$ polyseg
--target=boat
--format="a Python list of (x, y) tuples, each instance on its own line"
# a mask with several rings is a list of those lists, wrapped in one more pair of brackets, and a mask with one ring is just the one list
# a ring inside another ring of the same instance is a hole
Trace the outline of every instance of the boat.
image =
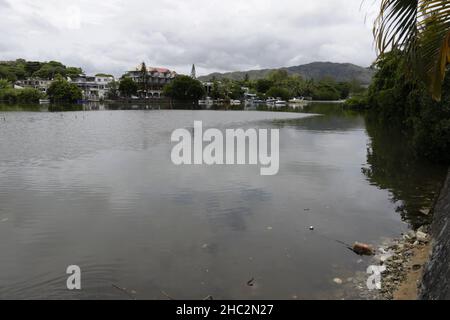
[(267, 106), (272, 107), (274, 107), (277, 100), (277, 99), (272, 98), (268, 98), (266, 101)]
[(230, 100), (230, 105), (233, 106), (239, 106), (241, 105), (241, 101), (239, 100)]
[(302, 97), (298, 98), (294, 98), (290, 100), (289, 99), (289, 103), (294, 104), (300, 104), (304, 102), (306, 100)]
[(263, 100), (254, 100), (253, 103), (254, 104), (258, 105), (263, 104), (266, 102)]
[(300, 108), (304, 108), (308, 103), (308, 101), (303, 97), (299, 97), (301, 98), (294, 98), (290, 100), (288, 105), (293, 108), (295, 109)]
[(209, 98), (208, 98), (204, 100), (199, 100), (198, 103), (200, 106), (212, 106), (214, 104), (214, 100), (213, 100)]
[(283, 100), (278, 100), (276, 101), (275, 102), (275, 107), (285, 107), (287, 106), (287, 102)]
[(39, 104), (50, 104), (50, 100), (48, 99), (39, 99)]

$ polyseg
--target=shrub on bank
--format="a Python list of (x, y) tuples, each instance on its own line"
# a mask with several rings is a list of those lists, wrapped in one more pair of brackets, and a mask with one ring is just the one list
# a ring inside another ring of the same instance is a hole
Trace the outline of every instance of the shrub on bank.
[(39, 99), (43, 99), (44, 95), (43, 93), (36, 89), (31, 88), (19, 89), (7, 88), (0, 90), (0, 101), (7, 103), (31, 103), (29, 104), (39, 103)]
[(24, 89), (18, 90), (17, 95), (17, 102), (20, 103), (39, 103), (39, 100), (44, 98), (45, 95), (40, 91), (36, 89), (30, 88), (26, 88)]
[(164, 96), (170, 97), (172, 99), (183, 101), (195, 101), (201, 99), (205, 94), (205, 90), (201, 82), (197, 80), (187, 76), (178, 76), (168, 85), (164, 86)]
[(47, 92), (50, 99), (53, 103), (68, 103), (66, 104), (74, 103), (82, 99), (82, 93), (80, 89), (74, 84), (69, 82), (62, 77), (58, 77), (50, 86)]
[(355, 95), (346, 100), (344, 104), (345, 108), (355, 110), (363, 110), (368, 109), (368, 98), (367, 93), (363, 93), (365, 94), (361, 94)]
[(15, 89), (10, 88), (6, 88), (1, 90), (0, 91), (0, 101), (7, 103), (16, 103), (17, 101), (17, 90)]

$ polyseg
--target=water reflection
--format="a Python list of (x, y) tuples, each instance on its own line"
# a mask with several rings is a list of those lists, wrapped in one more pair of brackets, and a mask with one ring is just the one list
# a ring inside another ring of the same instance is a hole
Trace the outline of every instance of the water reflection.
[(398, 130), (384, 127), (377, 121), (367, 114), (345, 109), (343, 105), (320, 103), (315, 103), (307, 106), (302, 112), (319, 114), (323, 116), (304, 119), (298, 119), (273, 121), (281, 127), (293, 127), (299, 130), (338, 131), (343, 132), (351, 130), (366, 130), (370, 140), (367, 146), (367, 164), (363, 166), (362, 171), (372, 185), (384, 190), (388, 190), (391, 195), (391, 201), (396, 205), (396, 212), (400, 214), (403, 220), (409, 223), (411, 227), (416, 229), (423, 225), (431, 222), (432, 214), (431, 209), (447, 172), (447, 167), (419, 160), (411, 150), (404, 134)]
[(392, 195), (392, 200), (397, 204), (397, 212), (399, 212), (404, 220), (409, 222), (414, 229), (431, 222), (432, 214), (430, 210), (443, 182), (447, 170), (445, 166), (433, 164), (418, 160), (409, 146), (403, 132), (383, 127), (376, 121), (368, 116), (365, 121), (368, 134), (372, 139), (367, 151), (367, 159), (368, 165), (363, 168), (363, 172), (371, 183), (383, 189), (389, 190)]

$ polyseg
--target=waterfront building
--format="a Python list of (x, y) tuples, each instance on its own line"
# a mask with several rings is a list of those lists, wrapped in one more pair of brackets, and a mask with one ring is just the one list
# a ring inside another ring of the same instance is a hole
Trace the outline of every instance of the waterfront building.
[(54, 80), (49, 80), (37, 78), (29, 78), (25, 80), (19, 80), (14, 83), (15, 87), (20, 89), (21, 88), (31, 88), (36, 89), (40, 91), (45, 94), (46, 94), (48, 89), (53, 81)]
[(81, 90), (83, 95), (83, 100), (92, 101), (98, 101), (106, 99), (109, 89), (109, 84), (114, 81), (114, 77), (110, 76), (91, 76), (81, 75), (76, 78), (72, 79), (71, 78), (71, 82), (78, 86)]
[[(72, 83), (76, 85), (81, 89), (83, 96), (83, 100), (90, 101), (98, 101), (103, 100), (107, 98), (107, 94), (109, 89), (108, 86), (113, 80), (114, 82), (114, 77), (110, 76), (91, 76), (81, 75), (73, 79), (69, 78), (67, 80)], [(48, 89), (54, 80), (50, 80), (37, 78), (29, 78), (25, 80), (19, 80), (15, 82), (14, 87), (18, 89), (29, 88), (33, 88), (38, 90), (45, 94), (46, 94)]]
[[(139, 84), (138, 95), (142, 98), (161, 98), (164, 86), (165, 86), (173, 81), (177, 75), (177, 73), (166, 68), (162, 68), (148, 67), (147, 72), (146, 78), (143, 77), (143, 72), (141, 71), (141, 67), (137, 67), (135, 70), (129, 71), (123, 76), (131, 78), (134, 81)], [(143, 82), (145, 78), (146, 83)]]

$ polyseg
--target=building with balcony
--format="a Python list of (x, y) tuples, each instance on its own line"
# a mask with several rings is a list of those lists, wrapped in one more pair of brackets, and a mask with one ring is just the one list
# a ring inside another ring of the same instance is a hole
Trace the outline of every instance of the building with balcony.
[(114, 77), (110, 76), (92, 76), (80, 75), (80, 76), (71, 80), (71, 82), (78, 86), (81, 90), (83, 95), (83, 100), (92, 101), (98, 101), (106, 99), (109, 89), (108, 85), (114, 81)]
[(139, 97), (144, 98), (160, 98), (162, 95), (163, 88), (168, 84), (177, 76), (177, 73), (168, 69), (164, 68), (157, 68), (151, 67), (147, 68), (147, 74), (145, 79), (142, 74), (141, 67), (137, 67), (134, 71), (129, 71), (123, 76), (131, 78), (134, 81), (139, 84), (139, 88), (138, 93)]
[(46, 94), (48, 89), (53, 81), (54, 80), (49, 80), (37, 78), (29, 78), (25, 80), (19, 80), (15, 82), (15, 86), (19, 88), (33, 88), (38, 90), (45, 94)]

